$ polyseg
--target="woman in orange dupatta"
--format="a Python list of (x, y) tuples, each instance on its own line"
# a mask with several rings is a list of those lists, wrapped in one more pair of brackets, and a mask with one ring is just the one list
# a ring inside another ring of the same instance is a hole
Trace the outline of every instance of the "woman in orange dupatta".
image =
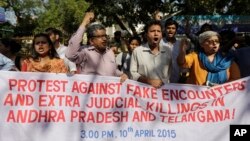
[(41, 72), (60, 73), (66, 73), (69, 71), (68, 70), (64, 63), (64, 60), (59, 58), (59, 57), (48, 35), (43, 33), (38, 33), (40, 34), (36, 34), (33, 40), (31, 51), (31, 57), (27, 57), (29, 58), (23, 60), (22, 64), (21, 71), (30, 72)]

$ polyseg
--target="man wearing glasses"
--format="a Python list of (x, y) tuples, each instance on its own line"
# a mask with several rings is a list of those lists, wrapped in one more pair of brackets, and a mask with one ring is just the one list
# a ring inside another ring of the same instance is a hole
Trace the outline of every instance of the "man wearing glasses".
[[(104, 26), (100, 24), (90, 24), (92, 20), (93, 22), (94, 17), (94, 13), (92, 12), (87, 12), (84, 17), (82, 22), (76, 33), (72, 36), (69, 42), (68, 48), (66, 52), (66, 57), (77, 64), (79, 73), (82, 74), (96, 75), (109, 76), (117, 76), (121, 77), (121, 82), (125, 81), (127, 79), (127, 75), (118, 70), (117, 67), (115, 60), (115, 56), (112, 50), (108, 49), (107, 45), (108, 39), (106, 34), (106, 30)], [(86, 31), (88, 40), (88, 46), (81, 46), (82, 38), (85, 31)]]

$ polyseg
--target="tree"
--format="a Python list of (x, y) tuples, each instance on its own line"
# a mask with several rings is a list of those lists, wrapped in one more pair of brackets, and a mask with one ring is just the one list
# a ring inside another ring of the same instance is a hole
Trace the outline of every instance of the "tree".
[[(106, 26), (110, 26), (113, 24), (117, 24), (122, 28), (120, 29), (126, 30), (131, 29), (136, 35), (135, 31), (135, 27), (136, 25), (141, 23), (145, 23), (152, 18), (150, 14), (151, 14), (158, 9), (160, 9), (164, 6), (162, 0), (110, 0), (101, 0), (103, 1), (95, 0), (90, 0), (92, 10), (98, 15), (97, 18), (98, 20), (103, 21), (103, 22)], [(125, 26), (125, 23), (128, 23), (129, 28)]]
[(39, 9), (37, 7), (41, 6), (41, 1), (39, 0), (2, 0), (0, 4), (4, 7), (6, 11), (12, 11), (15, 13), (16, 19), (16, 24), (14, 28), (14, 36), (19, 36), (28, 35), (32, 34), (33, 29), (34, 30), (36, 22), (37, 21), (33, 20), (34, 16), (38, 14), (39, 13)]
[(41, 32), (45, 30), (46, 28), (50, 27), (54, 27), (60, 29), (64, 34), (69, 35), (75, 32), (81, 21), (85, 10), (87, 9), (89, 5), (87, 2), (80, 0), (49, 0), (48, 2), (43, 4), (43, 10), (44, 12), (39, 15), (37, 19), (38, 23), (36, 30), (36, 32)]
[(182, 13), (180, 14), (187, 15), (215, 15), (213, 14), (222, 15), (249, 15), (250, 11), (250, 4), (248, 1), (244, 0), (202, 0), (182, 0), (184, 3), (185, 4), (183, 8), (184, 9)]
[(228, 8), (228, 12), (229, 14), (240, 15), (249, 15), (250, 11), (250, 5), (249, 1), (245, 0), (232, 0), (232, 1), (229, 7)]
[[(76, 31), (82, 19), (84, 13), (87, 9), (95, 12), (97, 18), (96, 19), (102, 22), (105, 26), (110, 26), (113, 24), (117, 24), (124, 30), (132, 29), (132, 31), (135, 31), (135, 26), (139, 23), (145, 23), (151, 18), (150, 14), (154, 12), (154, 11), (162, 6), (162, 0), (156, 0), (155, 1), (149, 0), (143, 0), (145, 1), (137, 0), (101, 0), (103, 1), (95, 0), (88, 0), (84, 1), (80, 0), (66, 0), (62, 1), (58, 0), (50, 0), (46, 3), (44, 3), (43, 10), (44, 12), (39, 15), (37, 19), (38, 27), (36, 28), (36, 32), (40, 32), (49, 27), (55, 27), (61, 29), (65, 33), (69, 35)], [(124, 23), (128, 23), (129, 27), (126, 27)], [(150, 7), (147, 6), (150, 5)]]
[(145, 23), (151, 19), (151, 14), (158, 10), (159, 10), (170, 15), (176, 11), (183, 11), (178, 15), (229, 15), (227, 14), (247, 15), (250, 11), (250, 3), (244, 0), (223, 0), (225, 1), (217, 0), (1, 0), (0, 5), (4, 7), (5, 9), (14, 11), (17, 18), (17, 23), (15, 32), (19, 35), (24, 34), (32, 34), (35, 32), (40, 32), (49, 27), (56, 27), (62, 30), (66, 34), (70, 35), (77, 29), (82, 19), (84, 13), (90, 5), (90, 9), (94, 11), (97, 16), (97, 19), (105, 25), (110, 26), (113, 24), (117, 24), (124, 30), (132, 30), (133, 34), (137, 34), (135, 30), (136, 25)]

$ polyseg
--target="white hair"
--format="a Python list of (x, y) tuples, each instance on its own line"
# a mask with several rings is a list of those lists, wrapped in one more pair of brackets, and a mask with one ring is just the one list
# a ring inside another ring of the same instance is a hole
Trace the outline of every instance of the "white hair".
[(220, 37), (220, 36), (217, 32), (213, 31), (206, 31), (202, 33), (199, 35), (199, 44), (202, 45), (200, 44), (204, 43), (204, 41), (213, 36), (215, 36)]

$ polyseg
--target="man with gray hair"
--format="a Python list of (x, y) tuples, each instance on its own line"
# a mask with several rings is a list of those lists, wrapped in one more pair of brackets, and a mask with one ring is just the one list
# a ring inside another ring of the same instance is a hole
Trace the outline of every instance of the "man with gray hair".
[[(72, 36), (69, 42), (68, 48), (66, 52), (66, 57), (77, 64), (79, 73), (82, 74), (98, 75), (107, 76), (120, 76), (121, 78), (121, 82), (125, 81), (128, 78), (126, 74), (123, 73), (117, 69), (117, 65), (115, 61), (115, 56), (112, 50), (111, 50), (107, 48), (107, 44), (108, 38), (107, 40), (106, 30), (104, 26), (100, 24), (93, 24), (89, 25), (94, 18), (94, 13), (92, 12), (87, 12), (84, 17), (82, 22), (76, 33)], [(87, 32), (88, 44), (87, 46), (81, 46), (82, 38), (85, 31)]]

